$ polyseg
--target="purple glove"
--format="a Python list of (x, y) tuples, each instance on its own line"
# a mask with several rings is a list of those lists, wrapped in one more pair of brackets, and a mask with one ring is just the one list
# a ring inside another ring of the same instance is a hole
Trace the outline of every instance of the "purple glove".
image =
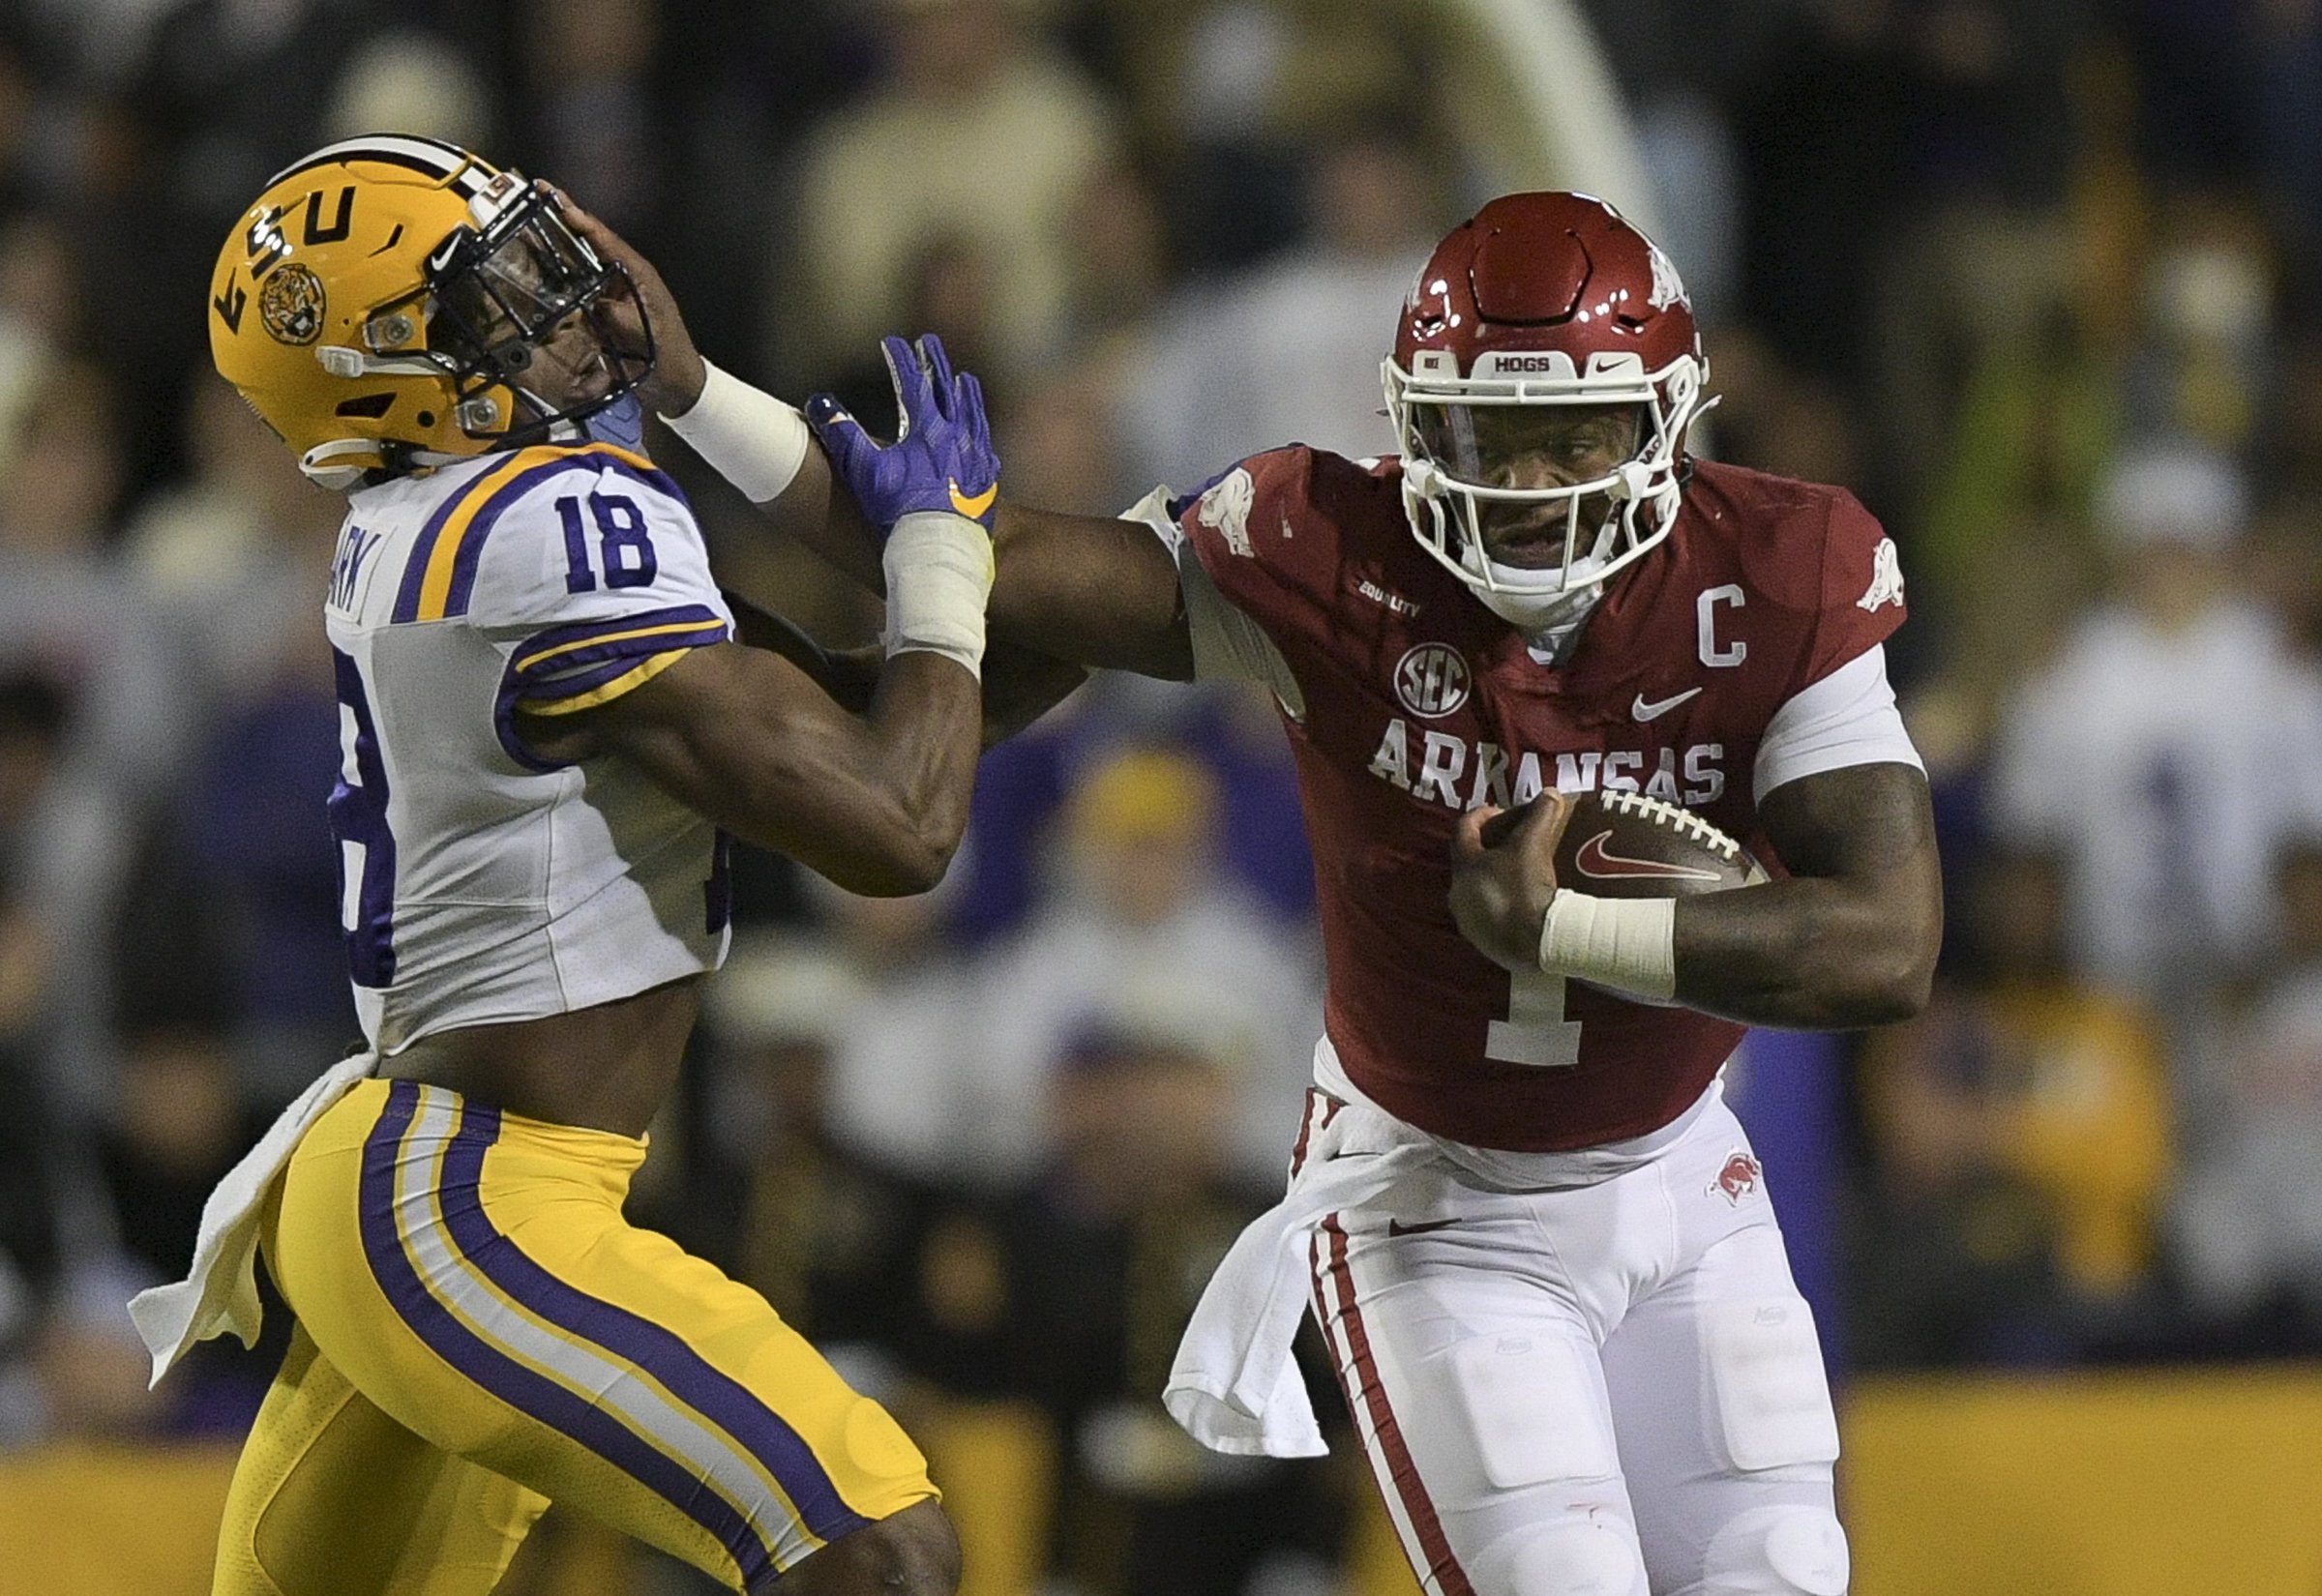
[(811, 396), (803, 411), (840, 478), (883, 538), (904, 516), (926, 512), (947, 513), (976, 521), (990, 534), (994, 522), (999, 463), (991, 442), (979, 382), (971, 373), (953, 374), (939, 339), (931, 333), (912, 345), (897, 336), (881, 340), (894, 387), (900, 423), (894, 443), (878, 445), (829, 393)]

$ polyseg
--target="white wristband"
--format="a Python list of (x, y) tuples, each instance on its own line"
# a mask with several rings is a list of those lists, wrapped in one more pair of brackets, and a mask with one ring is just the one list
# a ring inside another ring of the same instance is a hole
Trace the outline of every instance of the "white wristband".
[(1543, 922), (1538, 961), (1544, 973), (1564, 975), (1609, 989), (1665, 1002), (1675, 992), (1674, 899), (1604, 899), (1561, 888), (1556, 891)]
[(916, 650), (937, 652), (959, 662), (978, 677), (985, 641), (985, 608), (996, 571), (992, 539), (977, 522), (944, 512), (917, 512), (902, 516), (885, 542), (883, 559), (887, 592), (887, 619), (883, 639), (886, 655)]
[(681, 415), (660, 418), (703, 459), (755, 504), (766, 504), (779, 497), (796, 477), (812, 439), (801, 411), (705, 361), (706, 380), (695, 403)]

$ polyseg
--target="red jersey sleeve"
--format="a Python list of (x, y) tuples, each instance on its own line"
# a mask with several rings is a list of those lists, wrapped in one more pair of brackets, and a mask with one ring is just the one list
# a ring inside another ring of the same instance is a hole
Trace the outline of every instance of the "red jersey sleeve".
[(1171, 502), (1171, 514), (1207, 576), (1227, 602), (1254, 621), (1294, 667), (1343, 644), (1344, 617), (1332, 618), (1345, 576), (1344, 527), (1357, 523), (1363, 500), (1395, 490), (1382, 473), (1300, 444), (1249, 457), (1196, 492)]
[(1822, 555), (1820, 605), (1801, 677), (1795, 688), (1804, 688), (1883, 642), (1906, 618), (1904, 587), (1895, 546), (1875, 517), (1850, 493), (1835, 491), (1831, 494)]

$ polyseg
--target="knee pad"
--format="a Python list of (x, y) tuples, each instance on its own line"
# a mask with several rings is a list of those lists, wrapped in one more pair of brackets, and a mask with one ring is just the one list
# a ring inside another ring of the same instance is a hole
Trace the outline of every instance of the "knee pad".
[(1506, 1589), (1514, 1596), (1648, 1596), (1647, 1572), (1633, 1532), (1624, 1521), (1601, 1518), (1560, 1523), (1516, 1535), (1506, 1556)]
[(1824, 1507), (1794, 1504), (1757, 1508), (1735, 1519), (1713, 1537), (1705, 1559), (1704, 1596), (1846, 1596), (1850, 1575), (1850, 1558), (1845, 1534), (1834, 1515)]

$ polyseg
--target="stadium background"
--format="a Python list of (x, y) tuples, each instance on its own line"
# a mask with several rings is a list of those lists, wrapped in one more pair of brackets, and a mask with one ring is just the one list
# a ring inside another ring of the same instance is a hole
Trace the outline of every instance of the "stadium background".
[[(1915, 614), (1891, 658), (1942, 820), (1952, 926), (1934, 1006), (1915, 1024), (1866, 1040), (1754, 1037), (1737, 1082), (1840, 1379), (1859, 1592), (2322, 1593), (2322, 3), (2285, 0), (8, 0), (0, 30), (0, 1591), (199, 1592), (231, 1448), (279, 1350), (215, 1346), (152, 1394), (122, 1301), (185, 1262), (201, 1196), (265, 1117), (351, 1037), (323, 798), (337, 721), (315, 611), (338, 513), (207, 370), (200, 311), (215, 248), (272, 169), (328, 137), (382, 130), (436, 133), (559, 182), (659, 261), (712, 357), (793, 399), (824, 386), (879, 414), (877, 333), (937, 329), (986, 380), (1014, 494), (1098, 513), (1293, 437), (1360, 455), (1390, 449), (1374, 380), (1393, 307), (1432, 238), (1494, 191), (1569, 185), (1611, 196), (1665, 244), (1691, 286), (1722, 403), (1699, 442), (1721, 458), (1852, 487), (1900, 544)], [(1353, 1463), (1228, 1466), (1172, 1430), (1153, 1395), (1202, 1274), (1276, 1169), (1318, 1014), (1309, 871), (1279, 735), (1242, 696), (1110, 680), (987, 761), (967, 855), (929, 901), (852, 901), (767, 857), (743, 861), (740, 942), (677, 1108), (661, 1123), (635, 1211), (759, 1286), (925, 1439), (968, 1541), (970, 1596), (1361, 1596), (1409, 1589)], [(871, 635), (867, 611), (663, 438), (715, 539), (836, 640)], [(701, 1589), (693, 1576), (552, 1513), (506, 1588), (651, 1596)]]

